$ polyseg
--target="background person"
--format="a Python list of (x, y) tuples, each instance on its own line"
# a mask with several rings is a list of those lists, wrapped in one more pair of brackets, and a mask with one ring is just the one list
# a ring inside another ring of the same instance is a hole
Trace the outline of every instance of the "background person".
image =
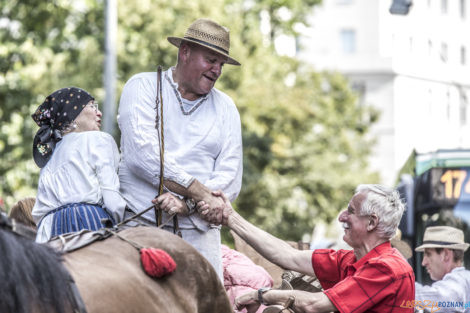
[(35, 230), (36, 230), (37, 226), (32, 216), (32, 209), (35, 203), (35, 197), (27, 197), (20, 200), (12, 206), (9, 212), (8, 217), (12, 218), (21, 223)]
[[(169, 37), (169, 42), (178, 47), (178, 58), (176, 66), (162, 73), (163, 118), (164, 124), (164, 186), (181, 197), (178, 197), (169, 192), (159, 196), (154, 202), (159, 204), (161, 208), (170, 214), (178, 214), (179, 227), (183, 238), (191, 244), (208, 259), (222, 278), (220, 226), (214, 226), (203, 220), (195, 210), (195, 201), (204, 200), (219, 218), (213, 221), (220, 225), (223, 201), (211, 194), (211, 190), (222, 189), (232, 201), (238, 196), (241, 187), (242, 171), (242, 147), (240, 117), (234, 102), (224, 93), (213, 87), (222, 72), (224, 64), (241, 65), (229, 55), (230, 40), (228, 29), (208, 19), (199, 19), (190, 25), (183, 38)], [(152, 201), (158, 193), (160, 182), (159, 134), (156, 128), (156, 115), (161, 109), (155, 110), (157, 94), (157, 72), (138, 74), (129, 79), (123, 89), (120, 101), (118, 122), (121, 132), (121, 148), (122, 158), (119, 169), (122, 193), (133, 215), (152, 205)], [(155, 212), (149, 211), (142, 216), (151, 224), (155, 225)], [(168, 220), (169, 214), (163, 213), (163, 223)], [(171, 223), (163, 229), (174, 231)]]
[[(236, 309), (248, 308), (248, 312), (255, 312), (260, 304), (284, 304), (290, 296), (296, 297), (292, 308), (297, 312), (413, 312), (413, 308), (401, 307), (402, 302), (411, 301), (414, 297), (414, 275), (411, 267), (399, 252), (391, 246), (390, 240), (396, 233), (404, 208), (397, 191), (378, 185), (359, 185), (347, 208), (340, 214), (339, 220), (343, 225), (345, 233), (343, 238), (354, 250), (317, 249), (313, 251), (295, 249), (283, 241), (265, 232), (246, 221), (233, 210), (228, 199), (219, 192), (214, 193), (224, 197), (226, 208), (223, 215), (223, 223), (232, 229), (258, 252), (272, 262), (286, 269), (296, 271), (319, 279), (324, 291), (315, 293), (296, 290), (279, 290), (261, 289), (246, 294), (236, 299)], [(202, 202), (198, 204), (202, 215), (211, 221), (213, 213)]]
[(114, 139), (108, 134), (100, 131), (102, 115), (93, 97), (85, 90), (75, 87), (59, 89), (47, 97), (32, 116), (34, 120), (40, 127), (34, 139), (33, 146), (33, 155), (35, 163), (41, 168), (36, 199), (32, 214), (38, 228), (36, 241), (41, 242), (48, 241), (54, 236), (83, 229), (96, 230), (103, 227), (102, 219), (110, 219), (114, 222), (119, 222), (122, 218), (126, 204), (119, 192), (119, 180), (117, 174), (117, 168), (119, 160), (119, 153)]
[(465, 269), (463, 266), (464, 253), (470, 245), (464, 242), (464, 235), (462, 230), (448, 226), (436, 226), (426, 228), (423, 240), (423, 244), (415, 249), (415, 251), (424, 252), (422, 264), (426, 269), (434, 283), (429, 286), (424, 286), (416, 281), (416, 291), (415, 298), (419, 301), (431, 300), (433, 302), (440, 302), (463, 303), (462, 307), (459, 305), (453, 306), (441, 305), (439, 312), (470, 312), (470, 308), (465, 308), (465, 304), (470, 303), (470, 271)]

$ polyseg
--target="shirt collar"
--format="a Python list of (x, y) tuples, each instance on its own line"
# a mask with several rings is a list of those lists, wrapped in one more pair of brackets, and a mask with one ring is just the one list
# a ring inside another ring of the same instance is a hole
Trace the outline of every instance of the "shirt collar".
[(355, 271), (364, 265), (367, 261), (371, 259), (379, 256), (388, 250), (392, 249), (390, 241), (387, 241), (377, 246), (370, 251), (363, 257), (361, 259), (350, 265), (348, 265), (354, 269), (354, 271)]
[[(179, 86), (178, 83), (173, 80), (173, 70), (175, 70), (175, 66), (171, 66), (165, 73), (165, 76), (172, 87), (174, 90), (176, 94), (177, 92), (179, 96), (183, 99), (180, 92), (179, 93), (178, 86)], [(212, 88), (210, 92), (195, 100), (193, 101), (197, 101), (201, 99), (207, 99), (213, 88)]]
[(462, 267), (457, 267), (452, 270), (451, 272), (456, 272), (465, 271), (466, 270), (465, 267), (461, 266)]

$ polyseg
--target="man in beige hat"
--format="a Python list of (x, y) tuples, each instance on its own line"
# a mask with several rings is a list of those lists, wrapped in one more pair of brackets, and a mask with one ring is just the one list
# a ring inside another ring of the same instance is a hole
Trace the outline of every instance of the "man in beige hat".
[(418, 283), (415, 284), (416, 291), (415, 296), (416, 300), (421, 301), (429, 300), (437, 303), (440, 312), (470, 312), (470, 308), (465, 306), (470, 300), (470, 271), (466, 270), (463, 266), (464, 253), (470, 245), (464, 242), (464, 235), (462, 230), (453, 227), (445, 226), (436, 226), (426, 228), (423, 240), (423, 244), (414, 250), (424, 253), (422, 264), (426, 269), (434, 283), (429, 286), (424, 286)]
[[(155, 203), (163, 210), (162, 223), (166, 222), (172, 214), (177, 214), (178, 224), (169, 223), (163, 228), (173, 232), (178, 226), (183, 238), (190, 243), (211, 262), (218, 273), (222, 278), (220, 234), (220, 224), (223, 201), (211, 194), (211, 190), (223, 190), (233, 202), (240, 192), (242, 177), (242, 146), (240, 118), (236, 106), (230, 97), (214, 87), (225, 64), (240, 65), (229, 53), (230, 45), (229, 30), (209, 19), (199, 19), (190, 25), (183, 37), (168, 37), (168, 41), (178, 48), (177, 64), (159, 75), (155, 72), (141, 73), (133, 76), (124, 86), (120, 100), (118, 122), (121, 132), (121, 146), (122, 158), (119, 170), (121, 191), (129, 206), (128, 216), (138, 213)], [(201, 200), (207, 201), (214, 214), (220, 217), (211, 224), (202, 219), (195, 210), (195, 203)], [(165, 192), (154, 200), (160, 185), (160, 156), (163, 152), (164, 159), (163, 173)], [(155, 213), (149, 210), (141, 217), (151, 223), (155, 223)], [(160, 76), (161, 86), (157, 95), (157, 82)], [(160, 139), (164, 142), (160, 151)], [(163, 133), (159, 130), (163, 124)]]

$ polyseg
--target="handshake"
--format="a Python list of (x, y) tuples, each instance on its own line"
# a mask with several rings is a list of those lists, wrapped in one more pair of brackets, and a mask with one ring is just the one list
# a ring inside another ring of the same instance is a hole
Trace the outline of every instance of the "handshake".
[(201, 217), (212, 224), (228, 226), (229, 218), (233, 212), (233, 208), (230, 202), (223, 192), (219, 190), (220, 191), (213, 191), (200, 199), (196, 202), (186, 200), (182, 200), (171, 193), (167, 192), (159, 196), (151, 201), (155, 204), (158, 204), (160, 208), (170, 214), (178, 214), (186, 216), (192, 214), (197, 210)]

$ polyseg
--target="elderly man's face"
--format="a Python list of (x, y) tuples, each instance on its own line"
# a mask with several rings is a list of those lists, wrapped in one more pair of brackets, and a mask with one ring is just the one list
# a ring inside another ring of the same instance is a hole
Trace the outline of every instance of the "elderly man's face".
[(443, 250), (439, 255), (436, 250), (437, 249), (431, 248), (425, 248), (422, 264), (426, 269), (430, 276), (432, 280), (436, 281), (441, 280), (446, 273), (444, 266), (444, 254)]
[(190, 94), (190, 98), (194, 98), (189, 100), (193, 100), (210, 92), (222, 72), (222, 68), (225, 63), (227, 58), (209, 49), (195, 45), (188, 46), (188, 53), (184, 54), (182, 78), (179, 83), (185, 90), (185, 92)]
[(344, 241), (349, 244), (353, 248), (357, 248), (362, 245), (367, 234), (367, 228), (369, 220), (368, 216), (360, 216), (360, 210), (361, 206), (366, 197), (365, 193), (360, 193), (355, 195), (354, 195), (348, 205), (347, 210), (343, 211), (338, 218), (341, 223), (343, 223), (343, 226), (345, 233), (343, 237)]

